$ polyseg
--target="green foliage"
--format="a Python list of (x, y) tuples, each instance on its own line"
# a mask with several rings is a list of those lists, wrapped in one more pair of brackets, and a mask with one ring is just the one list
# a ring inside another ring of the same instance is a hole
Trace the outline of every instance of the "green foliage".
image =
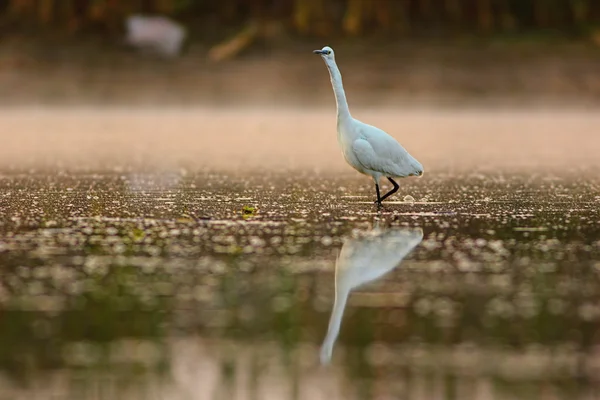
[(546, 30), (566, 32), (585, 32), (591, 27), (600, 26), (600, 1), (592, 0), (440, 0), (436, 3), (429, 0), (279, 0), (275, 1), (257, 0), (73, 0), (8, 0), (5, 7), (0, 10), (0, 20), (8, 19), (26, 26), (52, 26), (57, 29), (66, 28), (74, 32), (89, 25), (103, 24), (109, 27), (117, 26), (128, 14), (136, 12), (164, 14), (187, 20), (193, 20), (204, 16), (217, 17), (220, 26), (227, 29), (225, 25), (251, 19), (275, 19), (287, 24), (290, 29), (298, 34), (328, 36), (333, 34), (350, 36), (386, 33), (396, 35), (419, 35), (444, 34), (448, 32), (485, 33), (501, 33), (528, 30)]
[(257, 211), (256, 207), (250, 206), (243, 206), (242, 209), (242, 216), (245, 220), (246, 219), (255, 215)]
[(175, 12), (181, 12), (185, 11), (193, 6), (198, 2), (194, 0), (174, 0), (174, 4), (173, 9), (174, 7)]

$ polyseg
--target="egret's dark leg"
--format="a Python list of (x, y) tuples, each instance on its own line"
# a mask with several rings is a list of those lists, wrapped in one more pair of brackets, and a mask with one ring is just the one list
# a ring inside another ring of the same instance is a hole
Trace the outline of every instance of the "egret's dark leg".
[[(392, 178), (388, 177), (387, 179), (394, 185), (393, 189), (391, 190), (382, 197), (381, 196), (380, 202), (384, 200), (388, 197), (392, 195), (398, 191), (399, 187), (399, 186)], [(379, 199), (379, 196), (378, 197)]]
[(377, 199), (375, 202), (378, 206), (381, 206), (381, 203), (382, 199), (380, 195), (380, 191), (378, 183), (376, 183), (376, 187)]

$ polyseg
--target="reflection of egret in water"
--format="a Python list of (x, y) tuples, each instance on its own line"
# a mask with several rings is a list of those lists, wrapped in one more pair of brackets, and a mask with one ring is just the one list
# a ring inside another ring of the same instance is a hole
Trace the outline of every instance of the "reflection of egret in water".
[(386, 230), (375, 228), (363, 237), (348, 239), (344, 244), (336, 261), (335, 276), (335, 298), (327, 334), (321, 349), (321, 363), (326, 365), (330, 361), (334, 344), (338, 335), (343, 314), (350, 291), (368, 282), (375, 280), (393, 269), (422, 241), (423, 233), (420, 228), (412, 229), (392, 229)]

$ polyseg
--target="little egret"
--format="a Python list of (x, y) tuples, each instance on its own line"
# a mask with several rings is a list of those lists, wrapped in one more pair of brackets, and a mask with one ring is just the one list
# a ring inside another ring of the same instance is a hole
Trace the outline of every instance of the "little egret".
[(346, 239), (336, 261), (335, 270), (335, 297), (327, 333), (322, 345), (320, 355), (321, 363), (326, 365), (330, 362), (334, 345), (338, 336), (345, 307), (351, 291), (365, 284), (381, 277), (400, 265), (401, 261), (423, 240), (423, 232), (421, 228), (411, 229), (382, 229), (376, 227), (371, 231), (361, 237)]
[[(375, 183), (377, 198), (375, 202), (380, 206), (382, 201), (398, 191), (399, 186), (393, 178), (402, 178), (410, 176), (421, 176), (424, 170), (420, 162), (413, 157), (392, 137), (381, 129), (364, 123), (352, 117), (350, 113), (343, 86), (341, 74), (336, 64), (333, 48), (326, 46), (319, 50), (314, 50), (313, 53), (321, 55), (329, 71), (331, 82), (335, 96), (337, 108), (337, 138), (346, 162), (359, 172), (372, 177)], [(384, 195), (380, 196), (379, 182), (382, 177), (386, 177), (393, 184), (393, 189)]]

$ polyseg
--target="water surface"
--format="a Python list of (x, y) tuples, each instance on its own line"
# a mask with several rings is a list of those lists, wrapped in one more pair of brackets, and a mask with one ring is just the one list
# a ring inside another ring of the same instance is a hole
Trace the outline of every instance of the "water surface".
[[(406, 112), (403, 119), (386, 115), (382, 124), (398, 128), (397, 139), (407, 132), (420, 132), (401, 141), (427, 168), (424, 178), (402, 180), (400, 192), (380, 210), (375, 207), (372, 183), (345, 167), (335, 143), (332, 119), (318, 113), (303, 113), (305, 132), (297, 146), (298, 121), (285, 130), (286, 113), (265, 119), (258, 114), (156, 113), (168, 120), (186, 122), (169, 138), (149, 128), (159, 117), (147, 114), (17, 111), (8, 118), (25, 140), (8, 139), (0, 182), (0, 398), (113, 399), (466, 399), (592, 399), (599, 392), (600, 194), (594, 152), (600, 141), (594, 137), (597, 116), (583, 112), (569, 113), (464, 113)], [(475, 122), (495, 121), (486, 135)], [(204, 131), (224, 126), (218, 135)], [(78, 132), (88, 121), (90, 133)]]

